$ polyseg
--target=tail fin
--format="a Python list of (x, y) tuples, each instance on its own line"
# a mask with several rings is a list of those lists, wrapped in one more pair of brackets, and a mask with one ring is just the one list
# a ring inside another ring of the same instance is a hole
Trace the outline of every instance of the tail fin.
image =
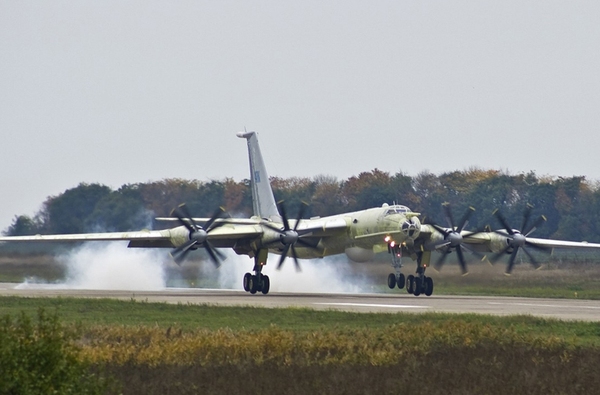
[(256, 132), (252, 131), (248, 132), (245, 131), (237, 133), (238, 137), (247, 139), (250, 166), (252, 195), (254, 216), (267, 219), (275, 220), (279, 221), (281, 217), (278, 211), (267, 173), (261, 153)]

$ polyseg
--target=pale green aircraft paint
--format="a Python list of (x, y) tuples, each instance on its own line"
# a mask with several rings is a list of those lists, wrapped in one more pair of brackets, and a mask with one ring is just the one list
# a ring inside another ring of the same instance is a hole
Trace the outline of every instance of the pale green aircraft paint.
[[(544, 218), (542, 217), (529, 228), (521, 231), (512, 229), (504, 222), (504, 230), (473, 233), (464, 230), (469, 212), (458, 225), (447, 227), (420, 223), (419, 214), (404, 206), (383, 204), (379, 207), (327, 217), (297, 220), (288, 218), (275, 202), (256, 132), (238, 132), (237, 137), (246, 139), (248, 146), (254, 214), (252, 218), (188, 218), (187, 214), (175, 218), (157, 218), (157, 221), (182, 225), (163, 230), (148, 230), (125, 232), (0, 237), (1, 242), (24, 242), (107, 241), (128, 240), (130, 247), (153, 248), (175, 248), (172, 254), (178, 264), (189, 251), (199, 248), (206, 248), (214, 262), (220, 264), (219, 248), (231, 248), (238, 254), (253, 257), (253, 274), (247, 272), (244, 278), (244, 288), (251, 293), (269, 293), (270, 279), (261, 272), (267, 263), (268, 252), (280, 255), (278, 267), (290, 256), (298, 266), (297, 258), (304, 259), (320, 258), (331, 255), (344, 254), (353, 261), (368, 262), (378, 252), (390, 252), (394, 272), (388, 276), (388, 286), (407, 287), (408, 293), (432, 295), (433, 291), (433, 280), (425, 275), (433, 251), (445, 254), (456, 251), (465, 273), (463, 250), (479, 253), (510, 254), (508, 273), (512, 268), (517, 253), (521, 248), (534, 261), (526, 247), (541, 249), (564, 248), (585, 248), (600, 249), (600, 244), (532, 238), (528, 236)], [(416, 264), (415, 274), (405, 277), (402, 271), (402, 256), (410, 257)]]

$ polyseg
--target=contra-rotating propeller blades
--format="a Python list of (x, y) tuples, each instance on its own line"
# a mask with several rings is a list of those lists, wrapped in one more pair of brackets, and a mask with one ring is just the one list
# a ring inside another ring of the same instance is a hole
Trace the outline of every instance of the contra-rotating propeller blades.
[(179, 221), (189, 232), (189, 240), (185, 243), (172, 250), (170, 254), (178, 265), (182, 262), (190, 251), (200, 246), (206, 250), (215, 266), (219, 268), (220, 262), (226, 258), (222, 253), (213, 247), (207, 238), (210, 232), (225, 224), (225, 222), (217, 222), (215, 221), (224, 215), (224, 210), (221, 206), (216, 210), (210, 219), (205, 223), (203, 227), (199, 225), (195, 222), (185, 204), (181, 204), (172, 211), (171, 215), (175, 216)]
[(429, 222), (433, 227), (444, 236), (444, 240), (436, 244), (435, 248), (442, 250), (442, 255), (435, 264), (434, 266), (439, 272), (444, 264), (446, 259), (450, 252), (456, 251), (463, 276), (468, 273), (467, 267), (463, 251), (463, 249), (475, 254), (475, 252), (465, 247), (463, 243), (465, 238), (469, 237), (479, 232), (478, 231), (472, 232), (462, 233), (475, 209), (472, 207), (468, 207), (458, 224), (455, 223), (453, 214), (449, 203), (447, 202), (442, 204), (445, 216), (451, 228), (445, 228), (435, 223)]
[(510, 257), (505, 274), (510, 275), (515, 264), (517, 255), (520, 250), (524, 251), (529, 258), (532, 265), (537, 269), (540, 265), (531, 253), (525, 247), (529, 247), (540, 251), (547, 252), (547, 248), (539, 246), (528, 241), (527, 237), (546, 221), (546, 217), (542, 215), (529, 225), (533, 205), (528, 204), (523, 215), (523, 219), (520, 230), (513, 229), (505, 218), (497, 208), (493, 214), (505, 229), (498, 231), (494, 231), (498, 234), (507, 237), (507, 246), (501, 251), (495, 254), (489, 261), (494, 264), (500, 257), (510, 251)]
[(298, 255), (296, 249), (296, 244), (312, 249), (316, 249), (316, 247), (302, 239), (302, 234), (298, 230), (301, 221), (308, 204), (303, 201), (298, 212), (294, 226), (291, 228), (283, 201), (279, 201), (278, 206), (279, 212), (281, 216), (283, 224), (283, 229), (280, 228), (268, 223), (263, 224), (273, 230), (279, 233), (279, 239), (272, 243), (280, 243), (284, 246), (277, 267), (278, 271), (281, 268), (290, 250), (297, 271), (301, 271), (300, 265), (298, 261)]

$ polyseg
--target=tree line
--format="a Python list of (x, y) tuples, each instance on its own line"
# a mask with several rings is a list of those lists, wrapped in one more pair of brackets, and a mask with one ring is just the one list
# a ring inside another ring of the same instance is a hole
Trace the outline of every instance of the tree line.
[[(548, 221), (536, 231), (535, 236), (594, 242), (600, 242), (600, 186), (582, 176), (566, 177), (537, 176), (534, 172), (513, 175), (502, 171), (473, 168), (434, 175), (426, 171), (412, 177), (401, 172), (393, 174), (376, 169), (342, 180), (329, 176), (321, 175), (310, 178), (270, 178), (276, 201), (283, 200), (289, 217), (294, 217), (303, 201), (310, 204), (303, 217), (325, 216), (395, 203), (405, 205), (434, 222), (446, 225), (441, 203), (449, 202), (457, 221), (470, 205), (476, 208), (467, 229), (479, 229), (489, 224), (494, 230), (501, 227), (491, 213), (496, 209), (501, 210), (512, 228), (520, 229), (523, 219), (523, 213), (528, 204), (534, 205), (534, 216), (544, 215)], [(126, 184), (116, 190), (104, 185), (83, 183), (56, 196), (49, 196), (34, 216), (17, 215), (4, 233), (8, 235), (21, 235), (135, 230), (152, 227), (153, 217), (169, 216), (172, 209), (184, 201), (193, 215), (199, 217), (208, 217), (221, 205), (232, 216), (248, 217), (252, 215), (250, 180), (235, 181), (228, 178), (206, 182), (195, 180), (171, 179), (145, 183)]]

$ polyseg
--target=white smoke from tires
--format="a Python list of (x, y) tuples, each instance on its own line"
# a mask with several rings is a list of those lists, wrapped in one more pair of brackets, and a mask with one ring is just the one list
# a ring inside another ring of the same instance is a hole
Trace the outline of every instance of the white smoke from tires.
[[(286, 259), (280, 270), (276, 269), (281, 256), (270, 254), (267, 261), (267, 265), (263, 267), (262, 273), (269, 276), (270, 282), (270, 292), (323, 293), (357, 293), (364, 292), (367, 288), (361, 278), (357, 278), (350, 273), (349, 265), (345, 257), (329, 257), (321, 259), (299, 260), (301, 271), (297, 272), (292, 258)], [(226, 252), (227, 259), (217, 269), (209, 262), (204, 263), (199, 271), (199, 276), (216, 276), (215, 288), (243, 290), (242, 279), (246, 272), (253, 273), (254, 260), (246, 256), (240, 256), (230, 251)]]
[[(181, 269), (174, 264), (166, 249), (128, 249), (123, 243), (115, 242), (106, 243), (87, 243), (57, 257), (56, 260), (65, 266), (65, 279), (57, 284), (51, 284), (53, 289), (70, 289), (148, 291), (163, 290), (169, 286), (243, 290), (242, 279), (246, 272), (253, 273), (254, 260), (244, 255), (241, 256), (230, 250), (222, 249), (227, 257), (217, 269), (208, 258), (200, 262), (193, 260), (193, 254), (203, 254), (202, 250), (191, 252), (189, 261), (183, 261)], [(364, 278), (353, 274), (345, 256), (328, 257), (321, 259), (299, 260), (301, 271), (297, 272), (292, 258), (287, 258), (280, 271), (276, 269), (280, 256), (269, 253), (268, 262), (262, 273), (270, 277), (270, 292), (313, 293), (359, 293), (369, 291)], [(23, 288), (36, 282), (33, 278), (22, 284)], [(184, 271), (189, 271), (184, 277)]]
[(105, 243), (95, 244), (86, 244), (64, 255), (59, 256), (57, 260), (61, 261), (66, 266), (66, 278), (63, 285), (67, 288), (79, 289), (114, 290), (131, 290), (142, 291), (160, 290), (166, 288), (166, 278), (164, 268), (164, 264), (169, 257), (164, 250), (136, 249), (128, 249), (121, 243)]

